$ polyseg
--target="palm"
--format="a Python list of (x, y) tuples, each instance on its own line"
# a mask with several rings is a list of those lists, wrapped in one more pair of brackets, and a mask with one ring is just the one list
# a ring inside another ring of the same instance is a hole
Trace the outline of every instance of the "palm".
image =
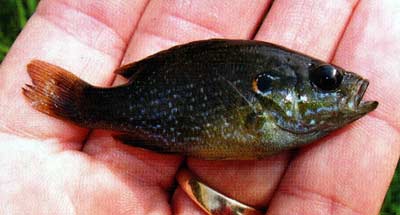
[[(1, 66), (0, 89), (0, 163), (4, 167), (0, 177), (0, 211), (40, 214), (44, 212), (124, 214), (168, 213), (201, 213), (179, 188), (174, 192), (174, 176), (182, 161), (182, 157), (161, 155), (122, 145), (114, 141), (106, 131), (93, 131), (86, 140), (87, 131), (64, 122), (46, 116), (32, 109), (21, 96), (20, 88), (30, 81), (26, 73), (25, 66), (32, 58), (47, 60), (75, 72), (81, 77), (96, 85), (110, 86), (113, 77), (112, 70), (119, 66), (121, 58), (126, 62), (131, 62), (177, 43), (212, 37), (250, 38), (268, 5), (268, 1), (238, 1), (227, 4), (194, 1), (150, 2), (140, 18), (141, 13), (146, 5), (145, 1), (122, 1), (117, 4), (94, 1), (57, 3), (61, 1), (42, 1), (38, 10)], [(400, 18), (394, 11), (400, 9), (399, 1), (364, 1), (358, 4), (347, 1), (341, 5), (309, 0), (302, 4), (293, 4), (289, 6), (282, 1), (275, 1), (262, 26), (256, 35), (256, 39), (272, 41), (335, 63), (362, 74), (371, 80), (371, 86), (368, 92), (382, 104), (377, 111), (317, 144), (301, 150), (295, 156), (285, 153), (259, 161), (205, 161), (190, 159), (186, 161), (188, 167), (210, 185), (234, 198), (249, 204), (264, 207), (269, 204), (269, 213), (323, 214), (330, 212), (337, 214), (352, 212), (372, 214), (378, 211), (398, 159), (400, 150), (399, 137), (400, 116), (396, 108), (400, 102), (396, 95), (400, 81), (399, 74), (392, 70), (399, 68), (400, 40), (400, 31), (395, 24)]]

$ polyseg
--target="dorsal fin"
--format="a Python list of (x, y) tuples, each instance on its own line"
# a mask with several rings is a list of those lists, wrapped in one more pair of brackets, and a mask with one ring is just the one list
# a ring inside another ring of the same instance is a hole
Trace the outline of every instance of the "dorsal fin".
[(155, 65), (157, 61), (157, 59), (163, 59), (165, 50), (156, 54), (147, 57), (139, 61), (127, 64), (118, 68), (114, 71), (114, 73), (122, 76), (127, 79), (131, 79), (136, 73), (143, 70), (144, 69), (151, 69), (151, 67)]
[(149, 69), (149, 67), (154, 66), (155, 67), (169, 59), (175, 61), (175, 57), (179, 59), (182, 55), (192, 54), (190, 53), (196, 53), (200, 50), (213, 49), (216, 47), (222, 46), (224, 47), (230, 44), (235, 44), (235, 43), (239, 44), (244, 41), (228, 41), (221, 39), (210, 39), (208, 40), (195, 41), (181, 45), (178, 45), (151, 55), (139, 61), (127, 64), (115, 70), (114, 73), (115, 73), (129, 79), (137, 72), (144, 68)]
[(117, 68), (114, 72), (116, 74), (123, 76), (124, 78), (129, 79), (138, 71), (138, 67), (136, 62), (132, 63), (130, 63), (121, 67)]

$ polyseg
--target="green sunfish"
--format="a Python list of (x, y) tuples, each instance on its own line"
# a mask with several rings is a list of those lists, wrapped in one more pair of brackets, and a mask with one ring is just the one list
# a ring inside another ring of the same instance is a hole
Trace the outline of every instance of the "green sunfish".
[(260, 159), (269, 155), (308, 144), (347, 124), (360, 118), (378, 106), (377, 101), (361, 101), (369, 82), (358, 75), (336, 66), (279, 46), (261, 41), (243, 40), (211, 39), (179, 45), (157, 53), (142, 60), (121, 67), (114, 72), (128, 79), (127, 84), (106, 88), (93, 86), (61, 68), (39, 60), (34, 60), (27, 66), (27, 70), (34, 84), (23, 87), (23, 94), (34, 108), (51, 116), (71, 122), (82, 127), (117, 131), (114, 137), (128, 145), (140, 147), (162, 153), (173, 153), (205, 159)]

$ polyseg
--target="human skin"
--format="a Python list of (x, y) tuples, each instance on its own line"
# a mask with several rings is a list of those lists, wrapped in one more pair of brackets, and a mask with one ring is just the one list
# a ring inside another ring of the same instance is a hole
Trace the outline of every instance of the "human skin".
[[(197, 1), (176, 0), (172, 1), (90, 0), (42, 0), (38, 8), (2, 63), (0, 71), (0, 214), (204, 214), (179, 187), (175, 189), (174, 176), (183, 162), (208, 185), (242, 202), (259, 207), (268, 207), (267, 214), (378, 214), (400, 155), (400, 98), (398, 94), (400, 87), (400, 0), (366, 0), (358, 2), (354, 0), (325, 1), (321, 0), (276, 0), (268, 11), (271, 1), (255, 0), (215, 1), (211, 0)], [(333, 63), (355, 72), (369, 79), (371, 83), (365, 98), (381, 102), (376, 110), (352, 124), (307, 147), (294, 152), (286, 152), (258, 161), (206, 161), (161, 154), (123, 145), (113, 139), (108, 131), (89, 131), (50, 117), (33, 109), (22, 96), (21, 87), (30, 82), (25, 65), (32, 59), (41, 59), (63, 67), (94, 85), (107, 86), (125, 81), (120, 78), (115, 79), (113, 72), (119, 65), (135, 61), (165, 48), (190, 41), (216, 37), (255, 39), (273, 42)]]

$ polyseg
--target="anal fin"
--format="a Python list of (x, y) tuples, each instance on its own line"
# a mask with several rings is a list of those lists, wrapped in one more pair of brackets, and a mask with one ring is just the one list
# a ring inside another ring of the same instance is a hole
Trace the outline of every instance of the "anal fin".
[(174, 148), (168, 147), (168, 144), (161, 140), (154, 139), (150, 138), (147, 138), (140, 134), (130, 133), (124, 133), (122, 134), (117, 134), (113, 135), (113, 138), (121, 142), (126, 145), (143, 148), (149, 150), (160, 153), (169, 154), (173, 154), (178, 153), (172, 149)]

